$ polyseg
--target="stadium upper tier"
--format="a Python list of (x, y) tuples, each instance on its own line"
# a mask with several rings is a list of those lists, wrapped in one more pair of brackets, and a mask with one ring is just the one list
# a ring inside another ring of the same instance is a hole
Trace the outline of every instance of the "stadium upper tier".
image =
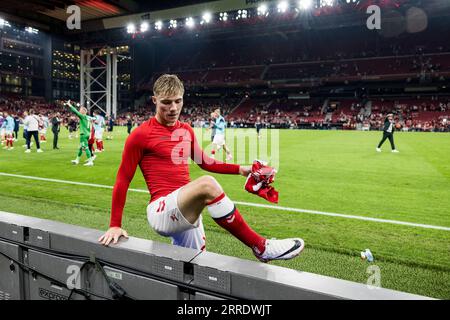
[(373, 57), (367, 58), (347, 59), (315, 60), (299, 62), (273, 63), (262, 65), (246, 65), (226, 67), (211, 67), (203, 69), (193, 66), (192, 70), (174, 70), (170, 68), (155, 73), (150, 81), (143, 84), (140, 89), (146, 89), (151, 90), (151, 82), (164, 72), (176, 73), (188, 85), (211, 85), (239, 83), (264, 83), (268, 81), (289, 80), (307, 81), (311, 79), (316, 79), (324, 81), (369, 80), (390, 80), (413, 79), (424, 77), (438, 77), (450, 75), (450, 52), (447, 53), (418, 54), (399, 56)]
[(335, 30), (309, 30), (305, 32), (294, 31), (255, 35), (236, 34), (234, 38), (224, 39), (195, 40), (189, 39), (176, 41), (160, 40), (155, 54), (159, 57), (159, 61), (153, 68), (153, 73), (141, 83), (140, 89), (151, 90), (151, 84), (158, 75), (169, 72), (178, 74), (188, 85), (215, 86), (244, 85), (267, 85), (271, 82), (289, 81), (299, 83), (316, 79), (323, 82), (346, 81), (394, 80), (419, 79), (423, 77), (435, 77), (448, 76), (450, 72), (450, 45), (442, 38), (441, 27), (437, 26), (419, 34), (408, 34), (397, 37), (387, 38), (363, 28), (339, 28)]

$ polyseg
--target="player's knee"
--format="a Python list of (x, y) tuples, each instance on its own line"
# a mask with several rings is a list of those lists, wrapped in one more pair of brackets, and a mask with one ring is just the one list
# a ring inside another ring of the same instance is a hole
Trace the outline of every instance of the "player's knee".
[(208, 175), (200, 177), (199, 180), (200, 188), (202, 191), (202, 193), (208, 196), (214, 197), (219, 195), (223, 192), (221, 187), (220, 185), (214, 177)]

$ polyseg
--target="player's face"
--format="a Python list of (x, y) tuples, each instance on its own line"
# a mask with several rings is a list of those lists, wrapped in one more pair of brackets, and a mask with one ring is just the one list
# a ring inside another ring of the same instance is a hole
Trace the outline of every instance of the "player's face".
[(168, 96), (170, 95), (153, 96), (152, 98), (153, 102), (156, 106), (156, 114), (158, 119), (162, 124), (167, 125), (174, 125), (178, 119), (180, 115), (183, 104), (183, 98), (182, 94), (178, 94)]
[(80, 113), (84, 115), (88, 114), (87, 113), (87, 109), (83, 107), (80, 108)]

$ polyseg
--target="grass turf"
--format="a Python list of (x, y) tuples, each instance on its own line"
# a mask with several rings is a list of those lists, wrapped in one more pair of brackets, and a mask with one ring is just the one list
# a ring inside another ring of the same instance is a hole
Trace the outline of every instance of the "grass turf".
[[(390, 154), (388, 143), (384, 144), (382, 153), (376, 153), (375, 148), (381, 134), (376, 132), (330, 131), (296, 131), (286, 130), (279, 133), (279, 168), (275, 186), (280, 192), (280, 206), (315, 210), (450, 227), (450, 135), (433, 133), (396, 133), (395, 138), (400, 154)], [(375, 263), (381, 270), (381, 283), (383, 287), (440, 298), (450, 299), (450, 231), (437, 230), (283, 211), (245, 206), (240, 206), (240, 210), (253, 228), (265, 236), (278, 238), (299, 236), (306, 240), (306, 248), (300, 257), (290, 261), (272, 262), (277, 265), (364, 283), (371, 276), (366, 271), (370, 264), (359, 259), (359, 251), (370, 248), (375, 257)], [(112, 190), (0, 176), (0, 210), (60, 221), (100, 229), (107, 229)], [(22, 139), (12, 151), (0, 150), (0, 172), (108, 185), (113, 185), (126, 135), (126, 128), (116, 128), (114, 140), (105, 141), (106, 153), (99, 154), (94, 167), (72, 166), (69, 161), (76, 155), (77, 139), (69, 140), (65, 131), (61, 133), (60, 150), (51, 151), (51, 141), (43, 145), (44, 153), (23, 154)], [(158, 235), (147, 226), (145, 209), (149, 196), (145, 194), (129, 192), (124, 218), (124, 227), (130, 235), (165, 242), (170, 240)], [(215, 252), (254, 260), (249, 249), (217, 226), (205, 211), (204, 220), (207, 236), (207, 250)], [(214, 175), (222, 185), (232, 200), (268, 204), (265, 200), (243, 191), (244, 177)], [(138, 170), (130, 187), (145, 189), (145, 184)], [(192, 164), (190, 177), (195, 178), (205, 173)], [(234, 147), (238, 148), (242, 141), (236, 141)]]

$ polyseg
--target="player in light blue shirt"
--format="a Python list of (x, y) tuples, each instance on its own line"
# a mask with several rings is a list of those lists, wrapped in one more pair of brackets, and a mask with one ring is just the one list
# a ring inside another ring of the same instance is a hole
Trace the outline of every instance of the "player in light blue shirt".
[(4, 112), (4, 120), (1, 128), (4, 129), (5, 135), (6, 144), (4, 148), (3, 149), (13, 150), (13, 144), (14, 140), (13, 133), (15, 125), (14, 118), (6, 112)]
[(216, 152), (216, 148), (218, 152), (222, 146), (223, 147), (227, 155), (226, 160), (231, 160), (232, 159), (232, 155), (230, 151), (225, 142), (225, 134), (226, 122), (224, 118), (220, 113), (220, 108), (216, 108), (212, 115), (215, 120), (212, 126), (213, 129), (215, 129), (215, 136), (214, 134), (213, 144), (211, 152), (211, 157), (214, 158)]
[(214, 126), (216, 130), (216, 133), (225, 135), (226, 122), (223, 116), (220, 115), (219, 114), (215, 120)]

